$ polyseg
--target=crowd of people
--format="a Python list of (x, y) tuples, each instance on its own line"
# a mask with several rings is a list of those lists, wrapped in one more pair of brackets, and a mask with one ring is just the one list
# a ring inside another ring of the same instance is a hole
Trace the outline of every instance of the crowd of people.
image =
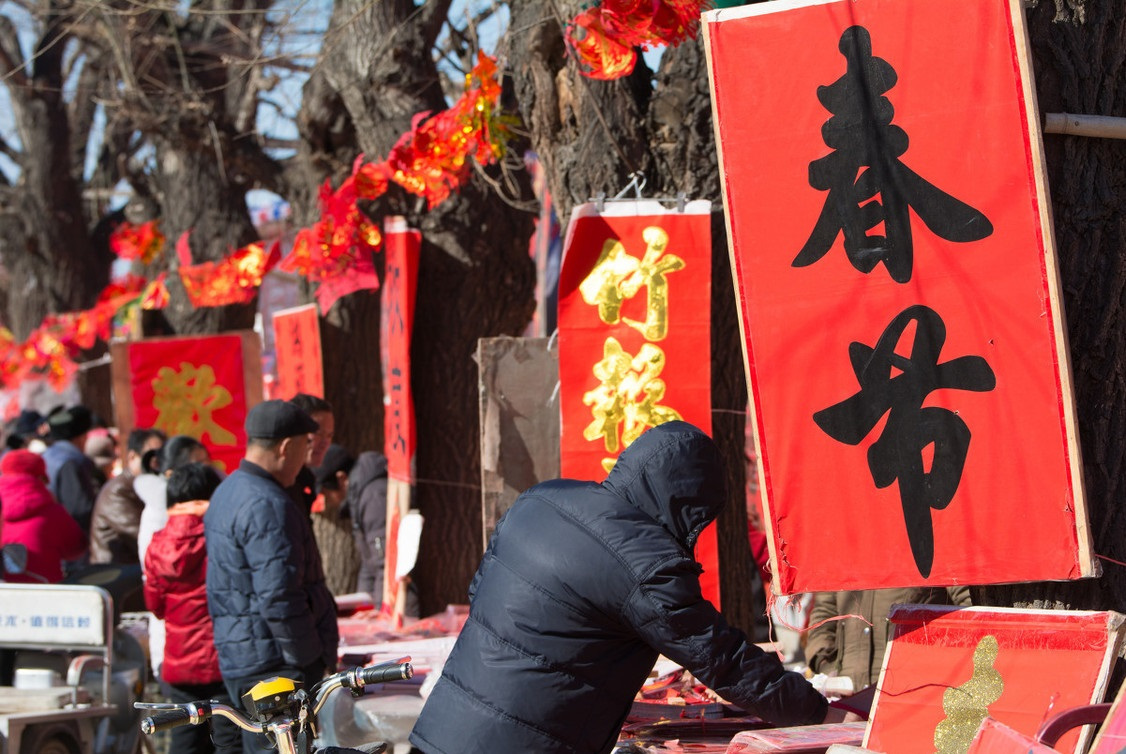
[[(239, 466), (223, 475), (200, 440), (144, 427), (132, 430), (118, 459), (115, 438), (84, 406), (67, 407), (44, 417), (25, 412), (9, 427), (0, 466), (0, 543), (21, 543), (28, 550), (27, 572), (12, 579), (57, 582), (91, 562), (139, 566), (144, 574), (144, 600), (151, 613), (149, 650), (164, 696), (178, 702), (210, 697), (234, 705), (256, 682), (279, 675), (311, 685), (336, 667), (339, 641), (334, 595), (365, 591), (378, 601), (383, 593), (387, 460), (371, 450), (355, 455), (334, 442), (333, 408), (318, 396), (259, 402), (245, 417), (247, 444)], [(495, 743), (498, 750), (603, 751), (613, 740), (634, 695), (660, 652), (678, 661), (723, 696), (778, 724), (808, 724), (847, 719), (777, 657), (756, 648), (702, 597), (692, 549), (699, 532), (715, 518), (725, 498), (724, 474), (716, 445), (702, 432), (684, 422), (671, 422), (650, 430), (624, 451), (604, 483), (553, 480), (526, 491), (501, 521), (470, 588), (469, 618), (410, 739), (418, 751), (435, 754), (458, 751), (467, 734)], [(811, 670), (848, 679), (854, 691), (876, 682), (886, 641), (885, 615), (892, 602), (946, 600), (965, 605), (966, 593), (918, 594), (841, 592), (816, 595), (806, 650)], [(209, 728), (175, 728), (172, 745), (174, 752), (268, 752), (267, 742), (219, 719)]]
[[(203, 698), (236, 700), (260, 679), (280, 675), (312, 683), (336, 666), (338, 646), (334, 595), (363, 591), (381, 599), (386, 497), (386, 459), (371, 450), (356, 457), (333, 442), (333, 408), (321, 398), (300, 394), (289, 401), (271, 400), (256, 405), (246, 416), (247, 448), (239, 467), (223, 475), (200, 439), (183, 435), (169, 437), (156, 428), (133, 428), (119, 454), (117, 436), (83, 405), (58, 409), (45, 416), (26, 410), (7, 426), (0, 466), (0, 544), (22, 544), (28, 555), (24, 571), (3, 575), (9, 581), (55, 583), (77, 577), (92, 563), (139, 567), (144, 574), (143, 599), (153, 616), (148, 627), (153, 673), (166, 697), (177, 702)], [(179, 752), (265, 751), (261, 742), (219, 719), (211, 728), (186, 726), (173, 731), (172, 750)], [(331, 556), (332, 589), (326, 581), (321, 551)]]

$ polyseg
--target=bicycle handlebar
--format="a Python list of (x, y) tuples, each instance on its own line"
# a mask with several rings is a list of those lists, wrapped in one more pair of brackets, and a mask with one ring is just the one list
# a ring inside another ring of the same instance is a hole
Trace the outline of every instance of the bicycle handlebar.
[(410, 679), (413, 675), (413, 666), (408, 662), (388, 666), (380, 665), (355, 669), (346, 673), (347, 679), (342, 682), (343, 686), (350, 689), (361, 688), (366, 685)]
[[(152, 710), (152, 714), (141, 720), (141, 731), (147, 735), (188, 724), (197, 725), (216, 715), (226, 718), (244, 730), (256, 733), (264, 732), (266, 726), (248, 720), (245, 714), (234, 708), (215, 702), (195, 701), (182, 704), (149, 704), (141, 702), (134, 702), (134, 708)], [(314, 716), (318, 714), (331, 691), (341, 687), (356, 691), (367, 685), (410, 679), (413, 675), (413, 666), (408, 662), (353, 668), (328, 677), (315, 686)]]
[(141, 731), (146, 735), (192, 723), (192, 715), (187, 709), (179, 708), (180, 709), (158, 711), (142, 719), (141, 724)]

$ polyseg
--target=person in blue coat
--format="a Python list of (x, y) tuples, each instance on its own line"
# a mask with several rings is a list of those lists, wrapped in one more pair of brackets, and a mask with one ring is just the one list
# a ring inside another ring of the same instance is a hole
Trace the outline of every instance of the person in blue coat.
[[(241, 465), (217, 487), (204, 518), (207, 564), (206, 589), (221, 674), (231, 697), (237, 700), (258, 681), (279, 675), (311, 686), (337, 665), (338, 633), (334, 601), (326, 585), (322, 565), (307, 516), (286, 492), (305, 462), (309, 436), (319, 428), (315, 421), (299, 408), (286, 401), (272, 400), (260, 403), (249, 412), (245, 422), (248, 444)], [(243, 732), (244, 753), (270, 751), (263, 737)]]
[(785, 670), (778, 658), (755, 647), (702, 597), (693, 549), (701, 530), (715, 518), (725, 503), (725, 476), (718, 448), (701, 430), (678, 420), (650, 429), (623, 452), (603, 483), (559, 479), (537, 485), (524, 492), (499, 522), (470, 588), (470, 615), (410, 736), (411, 745), (427, 754), (611, 752), (635, 696), (661, 653), (677, 662), (727, 700), (775, 724), (789, 726), (845, 719), (802, 676)]

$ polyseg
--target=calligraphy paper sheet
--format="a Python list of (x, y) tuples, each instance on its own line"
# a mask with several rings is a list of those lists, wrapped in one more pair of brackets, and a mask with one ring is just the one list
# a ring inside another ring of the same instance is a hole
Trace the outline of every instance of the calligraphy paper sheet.
[[(670, 210), (653, 200), (577, 205), (566, 234), (559, 286), (559, 351), (561, 431), (561, 475), (568, 478), (602, 481), (622, 451), (647, 429), (672, 420), (685, 420), (711, 435), (710, 364), (711, 264), (710, 201), (687, 201), (683, 211)], [(718, 558), (713, 524), (700, 535), (694, 555), (706, 570), (700, 580), (705, 596), (718, 605)]]
[(1090, 543), (1040, 136), (1021, 0), (957, 0), (907, 3), (896, 0), (812, 0), (765, 3), (707, 13), (703, 23), (749, 387), (754, 412), (761, 490), (767, 520), (775, 590), (782, 594), (826, 590), (1074, 579), (1095, 573)]
[[(951, 754), (965, 751), (987, 715), (1023, 734), (1034, 735), (1041, 724), (1055, 712), (1100, 701), (1108, 683), (1110, 669), (1120, 645), (1123, 616), (1112, 612), (898, 605), (890, 612), (891, 636), (864, 743), (866, 748), (899, 754)], [(1061, 752), (1083, 751), (1089, 734), (1070, 731), (1054, 747)]]

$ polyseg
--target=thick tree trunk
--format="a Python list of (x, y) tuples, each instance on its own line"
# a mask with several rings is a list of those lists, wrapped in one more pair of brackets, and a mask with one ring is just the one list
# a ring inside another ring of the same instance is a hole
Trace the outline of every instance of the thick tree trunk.
[[(65, 83), (64, 60), (70, 40), (66, 29), (71, 20), (62, 12), (47, 15), (34, 59), (8, 73), (10, 101), (21, 148), (21, 173), (19, 185), (4, 190), (4, 202), (9, 208), (2, 245), (3, 261), (10, 278), (10, 297), (6, 324), (21, 341), (49, 314), (89, 308), (108, 280), (112, 256), (107, 247), (91, 243), (91, 224), (84, 213), (81, 166), (74, 167), (73, 156), (75, 141), (88, 139), (89, 133), (71, 134), (71, 120), (64, 94)], [(10, 29), (10, 22), (4, 18), (5, 33)], [(7, 53), (14, 56), (17, 50), (8, 48)]]
[[(532, 216), (516, 213), (477, 178), (433, 211), (426, 212), (424, 202), (395, 188), (367, 209), (375, 223), (390, 214), (402, 215), (423, 234), (411, 362), (418, 442), (413, 504), (426, 519), (415, 580), (419, 588), (423, 615), (443, 609), (447, 603), (465, 603), (467, 586), (481, 558), (477, 368), (472, 359), (478, 337), (518, 334), (531, 317), (534, 273), (527, 251)], [(345, 107), (358, 144), (371, 162), (384, 157), (418, 112), (445, 109), (439, 75), (429, 52), (450, 4), (447, 0), (420, 5), (400, 0), (375, 3), (340, 0), (335, 4), (329, 39), (319, 70)], [(382, 391), (379, 383), (378, 314), (375, 298), (361, 292), (342, 299), (331, 312), (325, 328), (326, 393), (340, 420), (346, 410), (369, 424), (364, 430), (346, 429), (349, 438), (382, 440)], [(333, 143), (306, 157), (332, 170), (343, 151)], [(350, 384), (328, 366), (347, 363), (352, 373)], [(344, 138), (348, 128), (337, 123)]]
[[(1126, 243), (1126, 142), (1049, 134), (1045, 138), (1057, 246), (1059, 253), (1083, 462), (1084, 481), (1095, 552), (1106, 559), (1102, 578), (1078, 582), (1025, 584), (977, 590), (989, 604), (1126, 610), (1126, 473), (1122, 443), (1126, 433), (1126, 262), (1122, 249)], [(1113, 4), (1082, 0), (1041, 0), (1028, 12), (1040, 111), (1120, 116), (1126, 109), (1126, 19)]]
[(542, 160), (560, 219), (566, 223), (572, 207), (603, 191), (612, 196), (624, 186), (630, 173), (641, 170), (647, 179), (645, 195), (672, 196), (684, 191), (689, 199), (710, 199), (713, 204), (712, 370), (713, 435), (725, 458), (728, 476), (728, 502), (718, 521), (722, 610), (729, 621), (751, 633), (761, 619), (761, 600), (757, 609), (752, 605), (757, 577), (749, 555), (745, 498), (744, 421), (746, 394), (722, 208), (705, 58), (700, 43), (691, 41), (664, 53), (654, 88), (643, 60), (629, 78), (606, 82), (583, 78), (565, 55), (562, 23), (580, 9), (580, 2), (541, 3), (534, 0), (513, 0), (511, 27), (511, 69), (523, 118), (533, 147)]
[[(181, 234), (188, 231), (193, 263), (221, 260), (236, 249), (258, 239), (245, 203), (246, 185), (234, 184), (220, 159), (227, 144), (213, 141), (221, 132), (212, 132), (202, 122), (199, 128), (184, 128), (171, 139), (157, 138), (157, 170), (154, 179), (162, 207), (162, 228), (168, 237), (164, 259), (173, 272), (180, 267), (174, 247)], [(178, 275), (172, 273), (168, 278), (170, 301), (163, 313), (175, 332), (181, 334), (213, 333), (250, 328), (254, 325), (255, 304), (195, 308), (188, 300)]]

